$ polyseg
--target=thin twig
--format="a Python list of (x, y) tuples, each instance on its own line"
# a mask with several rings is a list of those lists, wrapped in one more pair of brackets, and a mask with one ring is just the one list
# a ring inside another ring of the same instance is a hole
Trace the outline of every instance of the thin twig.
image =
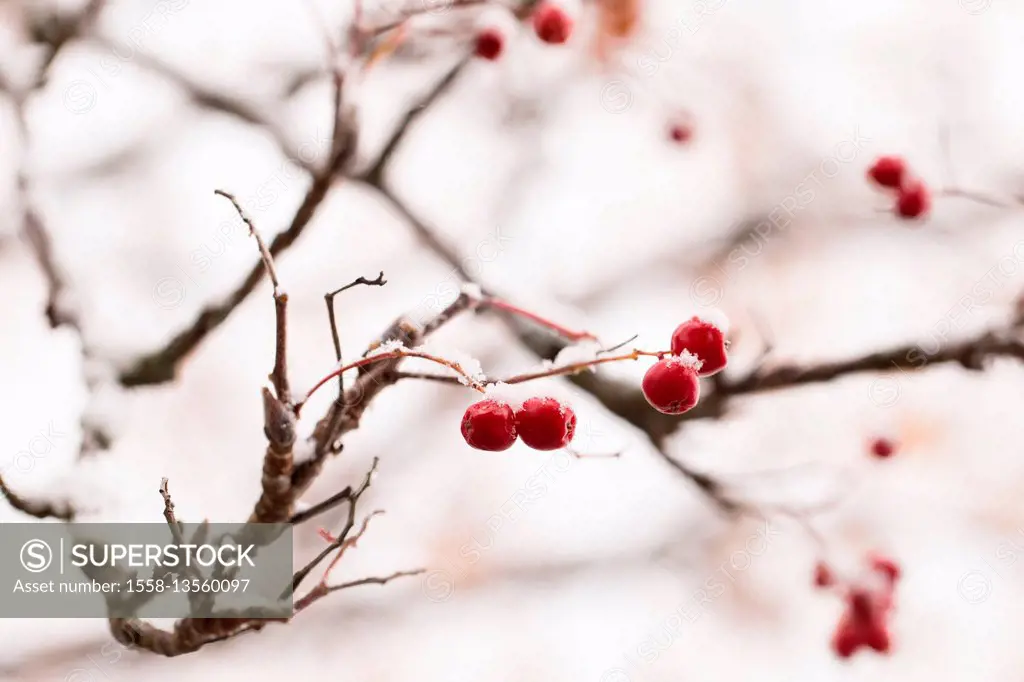
[(180, 545), (184, 544), (183, 529), (182, 525), (176, 518), (174, 510), (175, 508), (167, 486), (169, 482), (167, 478), (162, 478), (159, 491), (164, 501), (164, 516), (171, 532), (176, 545)]
[(217, 189), (214, 193), (229, 200), (241, 218), (249, 228), (250, 235), (256, 240), (264, 267), (272, 284), (275, 303), (276, 337), (275, 361), (271, 377), (278, 400), (287, 405), (291, 405), (291, 396), (287, 365), (287, 309), (288, 295), (281, 289), (273, 257), (252, 220), (233, 194)]
[(352, 487), (346, 487), (341, 491), (322, 501), (300, 512), (296, 512), (289, 520), (289, 524), (297, 525), (315, 517), (331, 509), (352, 498), (353, 492)]
[(346, 525), (338, 535), (336, 540), (312, 560), (294, 574), (291, 589), (293, 594), (309, 574), (313, 570), (329, 555), (344, 543), (355, 522), (355, 509), (359, 499), (371, 485), (379, 464), (379, 458), (375, 457), (369, 470), (360, 486), (352, 491), (350, 496), (346, 498), (349, 503)]
[[(377, 278), (370, 280), (361, 276), (352, 282), (324, 295), (327, 308), (330, 328), (337, 362), (341, 364), (342, 356), (342, 351), (336, 319), (336, 314), (334, 306), (334, 298), (341, 293), (359, 285), (372, 286), (384, 286), (387, 282), (384, 278), (384, 272), (381, 270)], [(343, 375), (338, 374), (339, 390), (337, 401), (344, 401), (344, 382)], [(344, 407), (343, 402), (338, 407)]]

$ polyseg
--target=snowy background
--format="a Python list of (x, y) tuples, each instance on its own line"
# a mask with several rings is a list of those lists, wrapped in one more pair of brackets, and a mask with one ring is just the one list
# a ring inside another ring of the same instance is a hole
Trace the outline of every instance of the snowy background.
[[(562, 380), (543, 387), (571, 399), (580, 416), (580, 450), (623, 453), (620, 459), (578, 460), (517, 446), (503, 454), (472, 451), (459, 437), (458, 420), (473, 396), (465, 389), (405, 382), (382, 393), (306, 498), (314, 502), (358, 479), (377, 455), (381, 471), (363, 509), (387, 509), (339, 569), (337, 580), (424, 566), (426, 576), (342, 593), (283, 625), (174, 660), (118, 651), (103, 621), (0, 621), (0, 678), (15, 680), (325, 679), (362, 680), (652, 682), (698, 675), (707, 680), (897, 680), (1018, 679), (1024, 664), (1016, 634), (1024, 623), (1024, 508), (1021, 504), (1024, 372), (1016, 361), (998, 360), (982, 374), (942, 365), (917, 374), (867, 375), (743, 399), (726, 420), (690, 423), (671, 442), (672, 455), (712, 473), (735, 475), (800, 465), (783, 475), (744, 477), (786, 500), (806, 497), (822, 485), (842, 491), (843, 505), (814, 520), (840, 561), (880, 548), (904, 566), (891, 658), (865, 653), (837, 662), (827, 645), (842, 604), (809, 588), (814, 551), (801, 529), (783, 520), (728, 522), (634, 432)], [(638, 332), (641, 347), (662, 347), (683, 317), (712, 304), (727, 312), (737, 335), (731, 371), (741, 372), (759, 357), (766, 329), (775, 345), (769, 363), (843, 358), (907, 342), (929, 347), (1002, 323), (1024, 283), (1024, 228), (1019, 211), (940, 199), (929, 222), (913, 227), (879, 211), (887, 204), (864, 180), (864, 169), (883, 152), (904, 154), (928, 183), (1013, 195), (1024, 181), (1023, 3), (1010, 0), (819, 1), (651, 1), (642, 34), (614, 68), (602, 69), (589, 57), (586, 25), (567, 48), (542, 47), (524, 31), (498, 63), (474, 63), (409, 138), (393, 165), (392, 184), (408, 204), (458, 247), (480, 279), (536, 310), (618, 341)], [(127, 357), (157, 347), (205, 305), (230, 291), (256, 261), (256, 250), (215, 188), (236, 192), (268, 238), (287, 224), (308, 182), (260, 129), (192, 106), (182, 91), (138, 64), (137, 53), (156, 54), (210, 88), (247, 99), (284, 129), (294, 149), (314, 160), (327, 142), (330, 90), (320, 82), (283, 97), (290, 76), (324, 63), (321, 29), (302, 3), (237, 0), (165, 2), (159, 19), (150, 0), (118, 0), (102, 13), (99, 30), (125, 49), (85, 42), (66, 47), (27, 111), (31, 142), (24, 164), (83, 316), (87, 342), (104, 358)], [(113, 421), (112, 449), (78, 462), (79, 420), (86, 401), (77, 335), (45, 324), (45, 282), (21, 238), (15, 178), (20, 151), (13, 109), (0, 104), (0, 374), (3, 384), (0, 471), (23, 494), (70, 495), (88, 519), (160, 521), (159, 478), (167, 476), (181, 517), (231, 521), (246, 515), (257, 495), (264, 442), (259, 392), (273, 361), (273, 306), (266, 282), (190, 357), (176, 383), (103, 397), (97, 409)], [(339, 182), (299, 242), (276, 263), (291, 300), (293, 377), (308, 388), (334, 364), (322, 294), (356, 277), (385, 271), (387, 287), (352, 290), (339, 300), (343, 343), (358, 353), (397, 316), (452, 288), (456, 278), (370, 190)], [(421, 60), (381, 66), (353, 90), (369, 156), (416, 92), (434, 82), (456, 47), (442, 44)], [(492, 375), (530, 369), (535, 363), (493, 319), (458, 319), (438, 335), (438, 343), (472, 353)], [(10, 75), (30, 70), (36, 58), (17, 22), (26, 3), (0, 0), (0, 64)], [(797, 204), (791, 223), (766, 228), (709, 265), (743, 221)], [(695, 138), (683, 148), (666, 142), (666, 126), (683, 112), (693, 117)], [(899, 456), (883, 462), (866, 457), (866, 442), (880, 434), (900, 441)], [(540, 476), (546, 493), (520, 508), (509, 501)], [(319, 3), (324, 20), (338, 26), (348, 10), (341, 2)], [(711, 579), (726, 587), (710, 604), (693, 597)], [(639, 381), (645, 362), (606, 371)], [(303, 555), (322, 542), (306, 527), (299, 542)], [(0, 521), (26, 520), (3, 504)]]

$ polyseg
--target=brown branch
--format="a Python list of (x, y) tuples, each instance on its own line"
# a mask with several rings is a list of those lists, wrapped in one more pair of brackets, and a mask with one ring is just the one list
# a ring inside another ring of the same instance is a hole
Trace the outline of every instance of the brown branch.
[(276, 337), (275, 364), (270, 377), (276, 392), (277, 399), (286, 405), (291, 405), (291, 394), (287, 368), (287, 294), (281, 290), (273, 257), (255, 226), (251, 218), (240, 204), (234, 195), (219, 189), (213, 193), (228, 199), (247, 226), (251, 235), (255, 238), (265, 270), (272, 284), (275, 303)]
[[(331, 292), (326, 293), (324, 297), (327, 308), (330, 328), (337, 362), (342, 362), (342, 351), (335, 313), (334, 302), (335, 297), (341, 293), (359, 285), (372, 286), (384, 286), (387, 282), (384, 278), (384, 274), (382, 270), (376, 279), (370, 280), (361, 276), (352, 282)], [(344, 401), (344, 381), (343, 374), (338, 374), (339, 391), (337, 401)], [(342, 403), (339, 407), (344, 407)]]
[(76, 511), (67, 500), (59, 503), (51, 501), (29, 499), (16, 493), (10, 489), (2, 475), (0, 475), (0, 494), (16, 509), (28, 515), (41, 519), (53, 518), (66, 521), (72, 521), (76, 516)]
[[(361, 373), (351, 387), (346, 390), (344, 401), (333, 401), (327, 414), (318, 421), (311, 438), (314, 448), (314, 458), (295, 467), (292, 479), (292, 485), (296, 492), (296, 499), (305, 491), (319, 473), (329, 455), (340, 451), (342, 435), (358, 428), (363, 414), (373, 399), (384, 389), (398, 381), (393, 375), (402, 358), (396, 358), (375, 363), (366, 371)], [(378, 344), (397, 340), (406, 346), (419, 345), (423, 339), (469, 308), (470, 302), (467, 296), (463, 295), (420, 327), (403, 316), (396, 320), (380, 337)]]
[(82, 9), (70, 18), (65, 18), (55, 15), (44, 17), (40, 23), (32, 27), (35, 41), (46, 45), (46, 51), (31, 90), (41, 89), (46, 83), (50, 68), (64, 47), (74, 41), (87, 35), (97, 21), (100, 13), (106, 5), (106, 0), (88, 0)]
[(169, 482), (167, 478), (162, 478), (159, 491), (164, 501), (164, 516), (176, 545), (184, 544), (183, 530), (181, 524), (176, 518), (174, 511), (175, 508), (169, 492), (168, 486)]
[[(175, 336), (162, 348), (146, 355), (129, 364), (121, 373), (120, 380), (123, 385), (129, 387), (164, 383), (174, 379), (180, 362), (201, 343), (208, 335), (222, 324), (259, 284), (265, 273), (265, 267), (260, 263), (253, 267), (239, 286), (219, 303), (207, 305), (190, 325)], [(340, 148), (332, 153), (333, 163), (316, 175), (302, 202), (285, 230), (276, 235), (267, 249), (267, 253), (276, 258), (293, 245), (307, 227), (332, 185), (337, 167), (342, 166), (354, 151), (355, 133), (351, 131), (351, 136), (341, 138)]]
[(176, 86), (186, 94), (192, 104), (198, 108), (220, 113), (239, 120), (261, 130), (267, 134), (281, 153), (293, 164), (312, 174), (318, 170), (309, 160), (303, 158), (290, 142), (285, 133), (275, 122), (263, 114), (261, 110), (244, 101), (224, 93), (223, 89), (204, 85), (190, 78), (154, 54), (121, 45), (115, 41), (103, 36), (91, 36), (100, 46), (113, 51), (130, 49), (133, 53), (132, 60), (133, 64), (162, 78)]
[[(361, 484), (350, 493), (345, 499), (349, 503), (346, 523), (343, 529), (330, 544), (327, 548), (326, 548), (312, 560), (294, 574), (291, 587), (293, 594), (309, 574), (313, 570), (329, 555), (343, 546), (348, 538), (348, 534), (354, 526), (356, 506), (360, 498), (371, 486), (379, 465), (379, 458), (375, 457)], [(369, 516), (364, 523), (364, 529), (369, 520)]]
[(399, 122), (375, 159), (368, 168), (352, 178), (379, 189), (386, 185), (384, 174), (394, 155), (418, 120), (448, 91), (471, 60), (471, 56), (463, 56), (409, 109)]

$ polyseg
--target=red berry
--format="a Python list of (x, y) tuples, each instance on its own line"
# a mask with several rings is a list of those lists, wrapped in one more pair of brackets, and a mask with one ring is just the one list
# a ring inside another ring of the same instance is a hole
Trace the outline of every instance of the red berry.
[(647, 401), (657, 410), (665, 414), (676, 415), (687, 412), (697, 404), (699, 397), (699, 383), (697, 371), (695, 367), (699, 364), (691, 354), (683, 356), (671, 356), (658, 361), (646, 372), (642, 382), (642, 390)]
[(702, 320), (696, 316), (678, 326), (671, 338), (671, 350), (674, 355), (679, 355), (685, 350), (696, 356), (702, 364), (699, 370), (699, 376), (710, 376), (724, 369), (727, 364), (727, 357), (726, 344), (722, 330), (712, 323)]
[(533, 27), (537, 35), (543, 42), (551, 44), (562, 44), (567, 41), (572, 31), (573, 22), (563, 9), (551, 3), (545, 2), (536, 8), (532, 16)]
[(895, 443), (885, 438), (875, 438), (870, 445), (870, 451), (873, 456), (880, 458), (887, 458), (891, 456), (895, 453), (896, 447)]
[(669, 129), (669, 135), (673, 142), (680, 144), (687, 144), (692, 138), (693, 134), (693, 130), (691, 126), (681, 123), (673, 123)]
[(883, 187), (894, 189), (899, 189), (903, 184), (906, 171), (906, 164), (902, 158), (894, 156), (883, 156), (876, 160), (874, 164), (868, 169), (868, 176), (876, 183)]
[(566, 446), (573, 438), (576, 425), (576, 416), (571, 408), (552, 398), (535, 397), (525, 401), (515, 416), (517, 430), (523, 442), (528, 446), (537, 450), (555, 450)]
[(835, 578), (830, 568), (823, 562), (819, 561), (815, 566), (814, 579), (814, 584), (818, 587), (823, 588), (832, 586), (835, 582)]
[(496, 60), (502, 52), (504, 45), (504, 37), (498, 29), (494, 28), (487, 28), (480, 31), (476, 38), (475, 53), (478, 57), (489, 60)]
[(840, 657), (847, 658), (862, 646), (867, 646), (879, 652), (886, 653), (890, 650), (891, 640), (887, 627), (886, 619), (891, 609), (892, 601), (891, 588), (879, 594), (856, 588), (847, 595), (847, 609), (842, 616), (833, 637), (832, 644), (834, 650)]
[(462, 435), (468, 444), (474, 448), (487, 451), (502, 451), (512, 447), (517, 437), (515, 414), (510, 406), (493, 400), (486, 399), (469, 406), (464, 415), (461, 426)]
[(900, 189), (897, 199), (896, 210), (900, 217), (911, 219), (919, 218), (929, 211), (931, 204), (930, 194), (926, 186), (921, 181), (914, 181)]
[(890, 636), (888, 631), (884, 624), (878, 624), (874, 627), (868, 628), (864, 634), (864, 642), (871, 648), (881, 653), (886, 653), (890, 650), (891, 642)]
[(890, 558), (880, 555), (873, 555), (870, 559), (872, 570), (884, 574), (891, 586), (901, 577), (901, 570), (898, 564)]
[(861, 646), (861, 642), (857, 632), (853, 627), (845, 615), (833, 635), (832, 646), (836, 654), (842, 658), (848, 658)]

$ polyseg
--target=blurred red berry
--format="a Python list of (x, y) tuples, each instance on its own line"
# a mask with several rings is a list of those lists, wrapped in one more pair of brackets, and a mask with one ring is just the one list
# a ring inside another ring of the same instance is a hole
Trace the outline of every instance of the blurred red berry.
[(727, 356), (726, 343), (722, 330), (713, 324), (695, 316), (677, 327), (671, 338), (671, 350), (674, 355), (679, 355), (685, 350), (696, 356), (702, 364), (699, 370), (699, 375), (704, 377), (713, 375), (726, 367), (727, 363)]
[(469, 406), (462, 419), (461, 432), (467, 444), (476, 449), (488, 451), (502, 451), (512, 447), (517, 437), (515, 414), (509, 405), (487, 399)]
[(532, 21), (535, 32), (541, 41), (551, 44), (562, 44), (567, 41), (572, 31), (573, 24), (572, 20), (563, 9), (550, 2), (543, 2), (533, 11)]
[(642, 382), (642, 390), (647, 401), (657, 410), (665, 414), (676, 415), (685, 413), (697, 404), (699, 397), (699, 381), (696, 367), (699, 363), (691, 355), (681, 357), (673, 356), (657, 361), (646, 373)]
[(870, 449), (871, 454), (878, 458), (888, 458), (895, 454), (896, 446), (891, 440), (884, 438), (876, 438), (871, 442)]
[(891, 610), (892, 602), (892, 591), (891, 587), (880, 593), (874, 593), (858, 588), (851, 591), (847, 596), (847, 609), (843, 614), (833, 635), (832, 646), (836, 654), (843, 658), (847, 658), (863, 645), (881, 653), (887, 653), (891, 646), (891, 639), (886, 620)]
[(523, 442), (528, 446), (537, 450), (554, 450), (567, 446), (573, 437), (576, 425), (576, 416), (572, 409), (555, 399), (537, 397), (526, 400), (515, 416), (517, 430)]
[(672, 141), (679, 144), (686, 144), (692, 139), (693, 133), (693, 128), (687, 124), (681, 123), (675, 123), (669, 126), (669, 135)]
[(929, 211), (931, 204), (931, 196), (926, 186), (921, 181), (914, 181), (900, 188), (897, 198), (896, 210), (900, 217), (911, 219), (920, 218)]
[(814, 577), (814, 585), (821, 588), (829, 587), (835, 584), (835, 578), (831, 569), (823, 562), (819, 561), (815, 566)]
[(906, 172), (906, 164), (902, 158), (894, 156), (883, 156), (876, 160), (874, 164), (868, 169), (868, 176), (876, 183), (883, 187), (894, 189), (898, 189), (902, 186)]
[(476, 37), (475, 53), (478, 57), (489, 60), (495, 60), (501, 55), (504, 45), (504, 37), (498, 29), (494, 28), (487, 28), (480, 31)]
[(891, 586), (901, 577), (901, 570), (898, 564), (890, 558), (880, 555), (873, 555), (870, 560), (872, 570), (882, 574), (886, 577)]

